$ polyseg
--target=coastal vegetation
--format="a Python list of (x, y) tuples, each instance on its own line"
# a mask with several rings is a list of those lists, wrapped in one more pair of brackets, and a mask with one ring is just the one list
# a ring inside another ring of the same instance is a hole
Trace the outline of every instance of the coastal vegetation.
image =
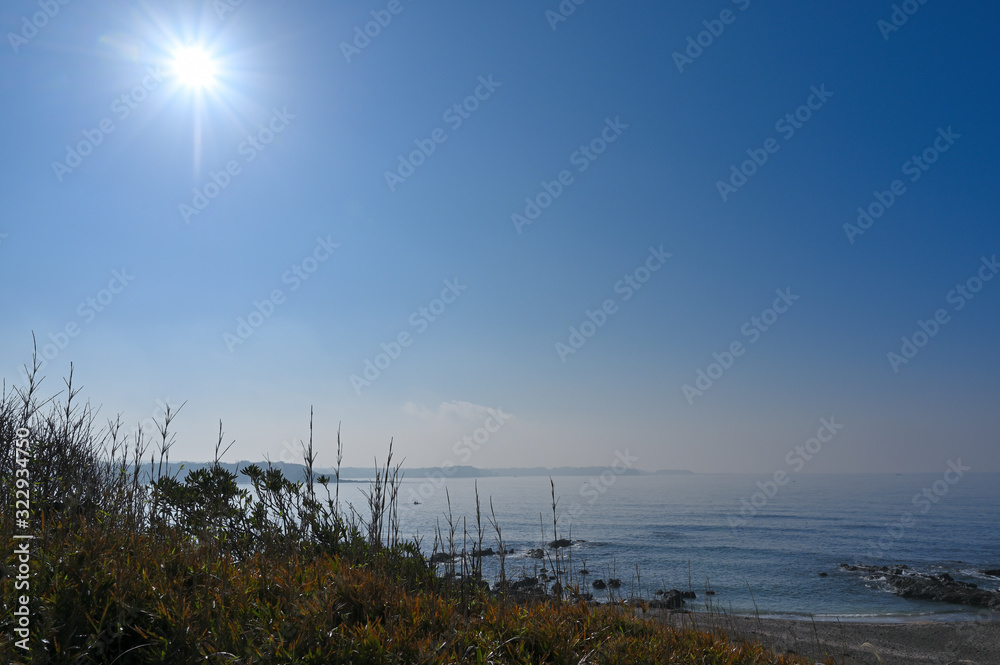
[[(437, 538), (428, 554), (417, 541), (401, 538), (397, 502), (402, 469), (393, 463), (391, 442), (385, 462), (377, 467), (361, 508), (341, 503), (338, 474), (314, 475), (313, 435), (303, 446), (303, 479), (293, 482), (272, 466), (246, 465), (238, 474), (217, 462), (227, 449), (221, 424), (213, 464), (181, 474), (168, 472), (175, 410), (168, 408), (154, 432), (137, 431), (126, 437), (120, 416), (99, 424), (95, 408), (80, 402), (72, 371), (57, 395), (42, 398), (38, 362), (33, 363), (23, 387), (4, 386), (0, 403), (0, 529), (5, 547), (0, 588), (0, 656), (7, 662), (44, 663), (565, 663), (688, 663), (728, 665), (790, 664), (806, 662), (710, 631), (671, 627), (644, 614), (649, 604), (624, 599), (595, 605), (578, 584), (559, 578), (528, 594), (517, 581), (483, 579), (483, 521), (478, 522), (473, 556), (457, 554), (451, 534)], [(498, 551), (504, 553), (503, 531), (487, 506), (482, 512)], [(445, 550), (445, 566), (431, 563), (440, 548)], [(338, 467), (343, 451), (337, 432)]]

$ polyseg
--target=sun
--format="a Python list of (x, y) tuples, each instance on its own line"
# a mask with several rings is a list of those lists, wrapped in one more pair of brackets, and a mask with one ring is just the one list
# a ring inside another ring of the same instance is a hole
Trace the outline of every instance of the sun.
[(193, 89), (205, 89), (213, 87), (216, 81), (216, 66), (212, 55), (206, 50), (199, 46), (185, 46), (176, 50), (173, 55), (172, 69), (180, 84)]

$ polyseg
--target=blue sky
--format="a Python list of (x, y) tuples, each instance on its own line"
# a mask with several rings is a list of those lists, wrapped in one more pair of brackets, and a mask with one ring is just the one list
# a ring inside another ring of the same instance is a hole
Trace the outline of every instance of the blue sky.
[[(532, 3), (322, 2), (19, 2), (0, 10), (3, 49), (0, 275), (3, 279), (0, 367), (10, 382), (30, 356), (32, 331), (46, 355), (47, 388), (58, 389), (70, 363), (103, 417), (121, 413), (130, 427), (184, 401), (173, 459), (209, 459), (220, 419), (236, 444), (226, 459), (293, 459), (291, 445), (308, 434), (309, 407), (314, 405), (320, 464), (334, 463), (334, 433), (342, 422), (346, 464), (367, 465), (389, 445), (412, 467), (464, 462), (478, 466), (611, 465), (624, 450), (637, 467), (772, 473), (830, 419), (844, 426), (809, 457), (803, 472), (939, 471), (957, 457), (977, 471), (1000, 471), (996, 424), (1000, 280), (992, 280), (998, 253), (996, 86), (989, 75), (998, 59), (997, 7), (907, 3), (850, 2)], [(216, 84), (206, 91), (183, 85), (171, 56), (183, 44), (201, 45), (215, 58)], [(856, 228), (859, 207), (874, 215)]]

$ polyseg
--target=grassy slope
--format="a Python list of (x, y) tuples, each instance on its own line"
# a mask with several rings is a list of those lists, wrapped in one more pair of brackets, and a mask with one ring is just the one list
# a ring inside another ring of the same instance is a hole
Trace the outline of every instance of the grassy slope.
[[(68, 517), (58, 525), (46, 524), (46, 539), (33, 564), (34, 662), (108, 663), (125, 653), (119, 663), (194, 663), (208, 661), (255, 663), (420, 663), (424, 662), (585, 663), (704, 663), (740, 665), (795, 662), (750, 645), (735, 646), (705, 632), (675, 631), (654, 621), (636, 618), (626, 609), (554, 601), (518, 603), (480, 592), (462, 596), (428, 573), (418, 558), (386, 551), (368, 555), (366, 561), (352, 565), (339, 556), (320, 555), (279, 559), (259, 554), (236, 565), (210, 547), (180, 546), (142, 534), (110, 535), (99, 525)], [(10, 584), (4, 582), (3, 602), (11, 607)], [(14, 655), (9, 643), (3, 644), (4, 658)]]

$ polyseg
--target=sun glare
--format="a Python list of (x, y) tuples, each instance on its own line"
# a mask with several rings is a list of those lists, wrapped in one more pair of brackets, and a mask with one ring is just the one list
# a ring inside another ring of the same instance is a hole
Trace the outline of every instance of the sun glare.
[(203, 48), (196, 46), (188, 46), (178, 49), (173, 56), (173, 70), (180, 84), (196, 89), (203, 89), (212, 87), (215, 82), (215, 64), (210, 54)]

